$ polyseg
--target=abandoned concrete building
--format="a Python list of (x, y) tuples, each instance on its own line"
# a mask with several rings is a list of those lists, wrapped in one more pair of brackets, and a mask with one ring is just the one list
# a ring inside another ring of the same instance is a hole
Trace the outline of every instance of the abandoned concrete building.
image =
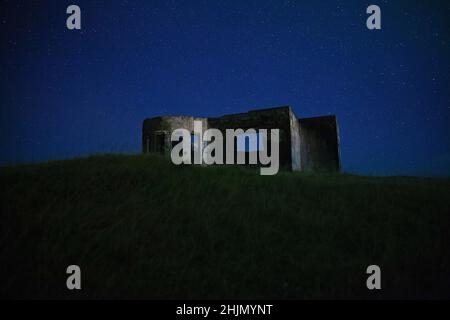
[(309, 118), (297, 118), (290, 106), (253, 110), (246, 113), (233, 114), (210, 118), (204, 118), (188, 116), (160, 116), (144, 120), (142, 132), (142, 152), (157, 152), (169, 155), (173, 145), (171, 141), (171, 134), (174, 129), (183, 128), (194, 133), (194, 121), (202, 121), (202, 130), (204, 131), (210, 128), (218, 129), (225, 135), (225, 129), (279, 129), (279, 157), (280, 168), (296, 171), (314, 171), (339, 172), (341, 167), (340, 158), (339, 133), (337, 121), (334, 115)]

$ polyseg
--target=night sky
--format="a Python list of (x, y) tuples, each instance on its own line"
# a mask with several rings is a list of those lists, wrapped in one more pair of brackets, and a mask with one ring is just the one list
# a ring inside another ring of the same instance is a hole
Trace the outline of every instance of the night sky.
[[(141, 0), (120, 1), (74, 0), (36, 1), (0, 0), (0, 33), (1, 39), (0, 164), (32, 162), (109, 152), (140, 153), (142, 120), (159, 115), (178, 115), (217, 116), (260, 108), (290, 105), (299, 118), (335, 114), (340, 126), (342, 163), (344, 171), (363, 174), (398, 175), (450, 175), (450, 1), (337, 1), (227, 0), (163, 1)], [(371, 31), (366, 28), (366, 7), (371, 4), (380, 5), (383, 29)], [(81, 7), (82, 30), (66, 29), (66, 9), (71, 3)]]

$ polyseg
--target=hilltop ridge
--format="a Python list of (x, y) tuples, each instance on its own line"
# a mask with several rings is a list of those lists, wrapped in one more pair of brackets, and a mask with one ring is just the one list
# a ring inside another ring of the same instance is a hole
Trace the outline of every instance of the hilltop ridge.
[[(402, 177), (368, 177), (339, 174), (324, 175), (281, 172), (274, 176), (260, 176), (256, 170), (225, 166), (215, 167), (175, 166), (162, 157), (150, 154), (135, 156), (108, 155), (31, 165), (0, 168), (1, 185), (0, 268), (3, 279), (0, 286), (0, 297), (16, 298), (287, 298), (448, 298), (450, 259), (448, 251), (450, 220), (450, 179)], [(65, 268), (71, 264), (78, 264), (82, 271), (83, 291), (71, 292), (65, 288), (66, 275)], [(382, 271), (382, 291), (370, 293), (365, 286), (367, 265), (378, 264)]]

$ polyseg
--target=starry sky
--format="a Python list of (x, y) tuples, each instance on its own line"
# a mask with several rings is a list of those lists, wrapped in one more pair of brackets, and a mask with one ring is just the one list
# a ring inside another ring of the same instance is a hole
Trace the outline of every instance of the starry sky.
[[(342, 165), (346, 172), (373, 175), (427, 175), (450, 176), (450, 1), (399, 1), (376, 0), (371, 2), (351, 0), (297, 1), (269, 0), (163, 0), (108, 0), (50, 0), (46, 1), (0, 0), (0, 36), (1, 42), (0, 87), (0, 164), (27, 163), (109, 152), (140, 153), (142, 119), (160, 115), (178, 115), (217, 116), (268, 107), (290, 105), (299, 118), (335, 114), (340, 125)], [(381, 7), (382, 29), (371, 31), (366, 28), (366, 9), (371, 3)], [(81, 7), (82, 30), (68, 30), (66, 9), (71, 3)]]

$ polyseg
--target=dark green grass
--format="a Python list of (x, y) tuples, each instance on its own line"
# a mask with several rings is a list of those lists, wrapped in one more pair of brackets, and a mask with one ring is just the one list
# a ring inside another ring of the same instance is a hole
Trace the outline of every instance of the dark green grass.
[[(275, 176), (261, 176), (254, 170), (232, 167), (212, 167), (174, 166), (165, 159), (151, 155), (147, 156), (101, 156), (35, 165), (1, 168), (0, 267), (0, 296), (12, 298), (340, 298), (450, 298), (450, 180), (444, 179), (401, 177), (366, 177), (347, 175), (313, 175), (282, 172)], [(82, 272), (82, 290), (75, 292), (66, 290), (66, 267), (71, 264), (80, 265)], [(366, 267), (371, 264), (380, 265), (382, 272), (382, 291), (374, 292), (366, 289)]]

